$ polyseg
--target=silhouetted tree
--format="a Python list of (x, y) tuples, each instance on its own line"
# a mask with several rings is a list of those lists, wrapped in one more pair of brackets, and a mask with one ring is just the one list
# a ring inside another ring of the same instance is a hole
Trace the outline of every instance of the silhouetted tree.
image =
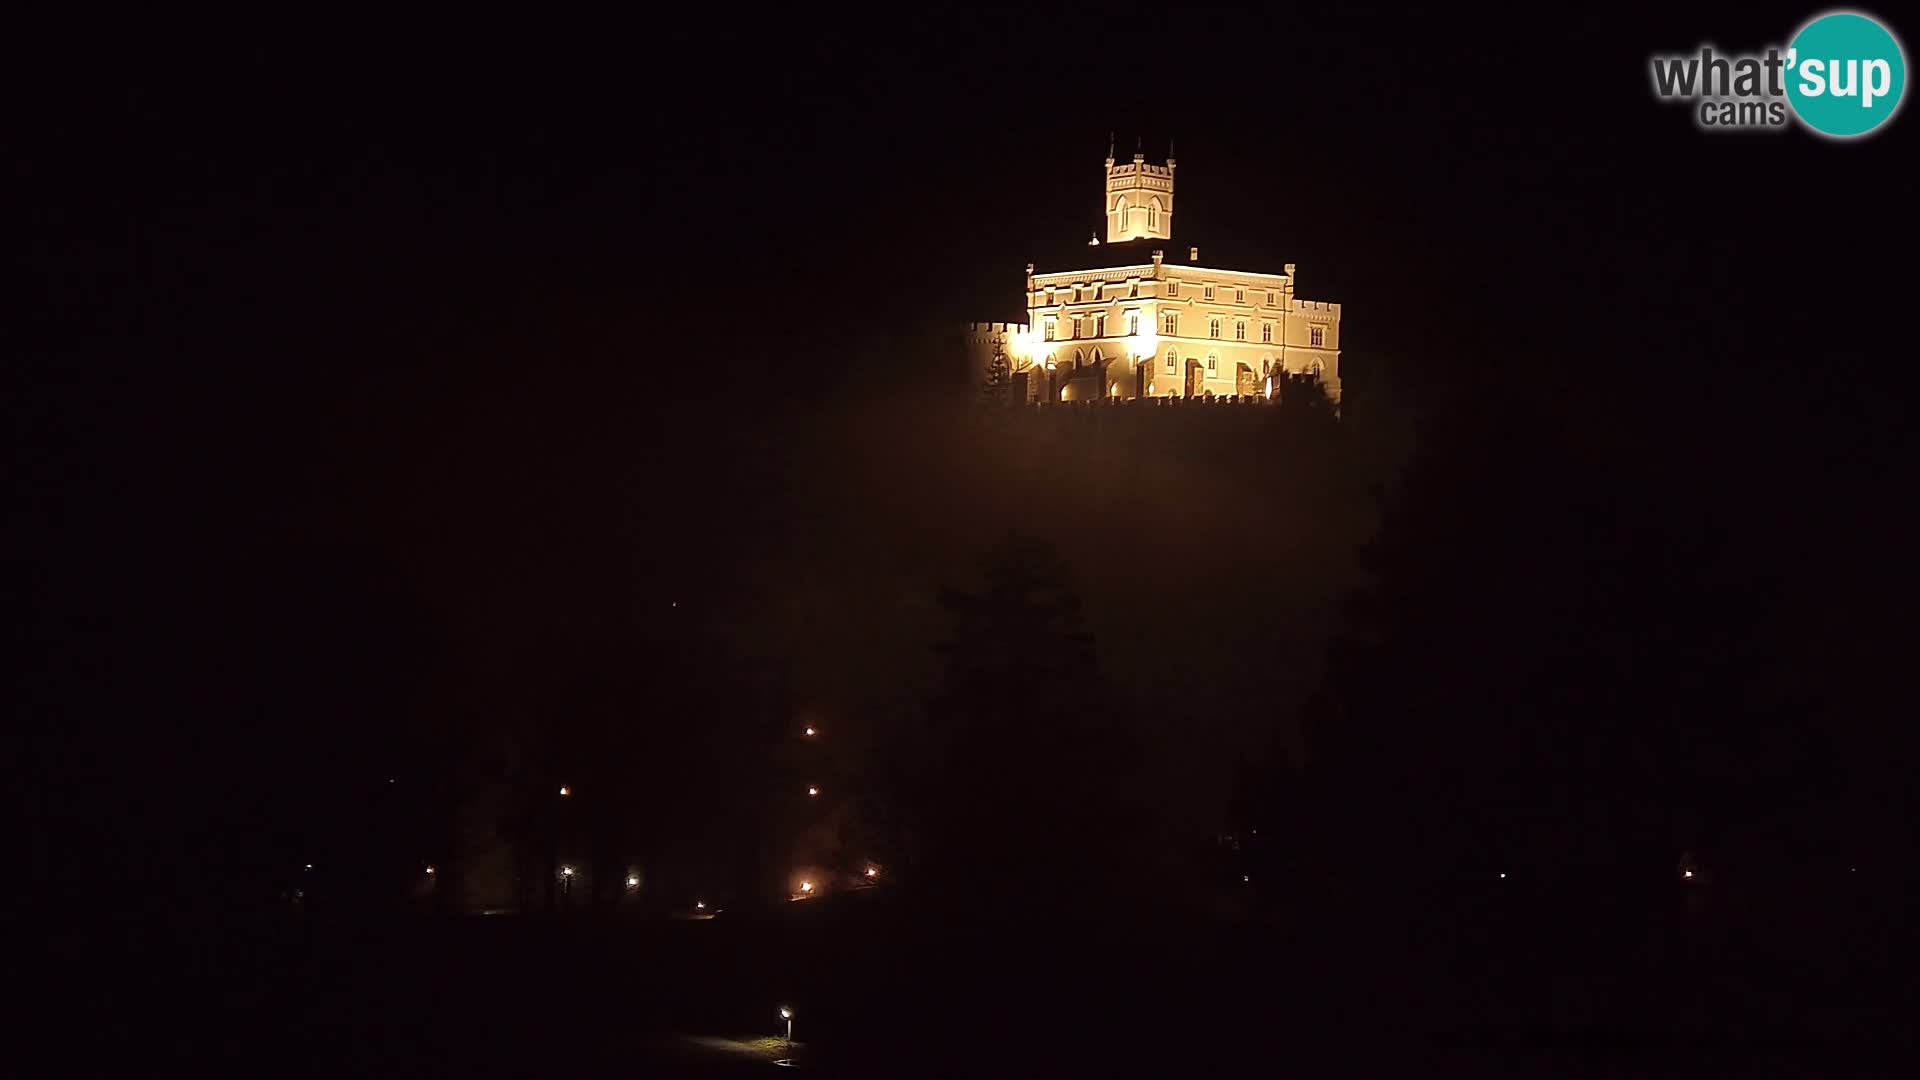
[(1629, 882), (1658, 882), (1683, 846), (1766, 834), (1783, 816), (1765, 793), (1794, 783), (1797, 706), (1779, 691), (1776, 625), (1763, 584), (1741, 568), (1726, 540), (1728, 529), (1654, 474), (1581, 452), (1545, 417), (1491, 411), (1456, 426), (1434, 429), (1382, 509), (1380, 532), (1361, 552), (1371, 582), (1350, 598), (1347, 638), (1335, 647), (1312, 723), (1315, 780), (1330, 846), (1354, 881), (1378, 899), (1396, 896), (1412, 903), (1436, 888), (1506, 872), (1563, 886), (1569, 895), (1599, 903)]
[(986, 560), (984, 581), (975, 591), (946, 590), (941, 599), (952, 618), (952, 635), (940, 648), (946, 659), (944, 681), (929, 711), (932, 729), (913, 795), (923, 840), (921, 876), (979, 908), (1041, 908), (1072, 896), (1109, 889), (1126, 870), (1126, 852), (1137, 843), (1137, 777), (1130, 738), (1100, 693), (1095, 644), (1083, 625), (1079, 603), (1060, 555), (1043, 542), (1014, 536), (995, 547)]
[(996, 339), (993, 347), (993, 351), (987, 367), (983, 391), (983, 401), (988, 404), (998, 405), (1006, 403), (1011, 385), (1011, 368), (1002, 343)]

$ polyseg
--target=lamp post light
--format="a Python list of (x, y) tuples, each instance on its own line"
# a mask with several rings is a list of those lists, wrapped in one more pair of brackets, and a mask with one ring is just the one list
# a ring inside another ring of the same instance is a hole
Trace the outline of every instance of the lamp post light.
[(793, 1038), (793, 1012), (788, 1006), (780, 1006), (779, 1011), (780, 1017), (786, 1021), (786, 1048), (791, 1053)]
[(560, 786), (558, 791), (559, 797), (564, 798), (570, 797), (571, 794), (571, 790), (569, 786), (564, 785)]
[(807, 788), (807, 793), (809, 797), (817, 797), (819, 794), (819, 788), (815, 785), (809, 785)]

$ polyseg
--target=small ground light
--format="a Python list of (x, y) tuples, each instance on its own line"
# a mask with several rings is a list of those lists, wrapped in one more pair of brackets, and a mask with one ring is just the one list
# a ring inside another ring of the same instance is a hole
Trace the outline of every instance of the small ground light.
[(819, 787), (810, 784), (807, 789), (807, 794), (811, 797), (817, 797), (819, 793)]
[(697, 910), (704, 910), (706, 906), (703, 901), (696, 901), (693, 907)]
[(1687, 879), (1691, 879), (1695, 876), (1694, 871), (1690, 869), (1683, 870), (1683, 878)]
[(1499, 878), (1503, 880), (1506, 879), (1507, 875), (1505, 872), (1500, 872), (1498, 875)]
[(878, 868), (873, 866), (869, 866), (865, 868), (864, 875), (870, 879), (877, 877), (879, 872)]
[(437, 873), (436, 867), (432, 865), (425, 866), (425, 874), (431, 876)]
[(807, 881), (801, 884), (801, 892), (810, 894), (814, 889), (813, 882)]
[(571, 793), (570, 787), (563, 785), (560, 788), (558, 793), (560, 797), (569, 797)]
[(560, 871), (561, 876), (571, 878), (575, 873), (574, 868), (570, 866), (563, 866)]
[(626, 879), (626, 886), (629, 888), (636, 888), (639, 884), (639, 880), (637, 876), (633, 875), (629, 875)]
[(313, 864), (309, 863), (304, 864), (304, 868), (308, 870), (313, 869)]
[(816, 729), (810, 725), (805, 727), (804, 734), (809, 737), (816, 735)]
[(1242, 879), (1243, 883), (1250, 883), (1250, 875), (1243, 874)]

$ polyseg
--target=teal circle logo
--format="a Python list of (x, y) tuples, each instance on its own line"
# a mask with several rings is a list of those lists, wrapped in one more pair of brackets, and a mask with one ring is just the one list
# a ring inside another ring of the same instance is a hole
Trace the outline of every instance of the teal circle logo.
[(1843, 138), (1868, 134), (1894, 115), (1903, 97), (1905, 68), (1903, 51), (1891, 32), (1871, 17), (1851, 12), (1836, 12), (1817, 17), (1800, 30), (1789, 46), (1787, 97), (1800, 120), (1820, 134)]

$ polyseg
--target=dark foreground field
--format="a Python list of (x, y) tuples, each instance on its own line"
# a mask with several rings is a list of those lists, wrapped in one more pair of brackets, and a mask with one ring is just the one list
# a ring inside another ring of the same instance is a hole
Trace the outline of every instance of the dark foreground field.
[(138, 942), (107, 934), (50, 942), (65, 961), (38, 1001), (50, 1016), (44, 1044), (73, 1073), (128, 1066), (216, 1075), (771, 1075), (779, 1050), (749, 1042), (780, 1033), (779, 1005), (797, 1010), (798, 1067), (822, 1076), (1203, 1075), (1473, 1068), (1513, 1075), (1827, 1075), (1888, 1070), (1910, 1040), (1894, 945), (1871, 913), (1771, 943), (1735, 921), (1691, 918), (1683, 904), (1658, 919), (1540, 918), (1536, 901), (1488, 894), (1394, 923), (1323, 917), (1317, 930), (1282, 914), (1218, 925), (1166, 913), (1070, 912), (1018, 928), (967, 929), (964, 916), (882, 890), (699, 922), (585, 917), (551, 922), (504, 916), (295, 925), (153, 922)]

